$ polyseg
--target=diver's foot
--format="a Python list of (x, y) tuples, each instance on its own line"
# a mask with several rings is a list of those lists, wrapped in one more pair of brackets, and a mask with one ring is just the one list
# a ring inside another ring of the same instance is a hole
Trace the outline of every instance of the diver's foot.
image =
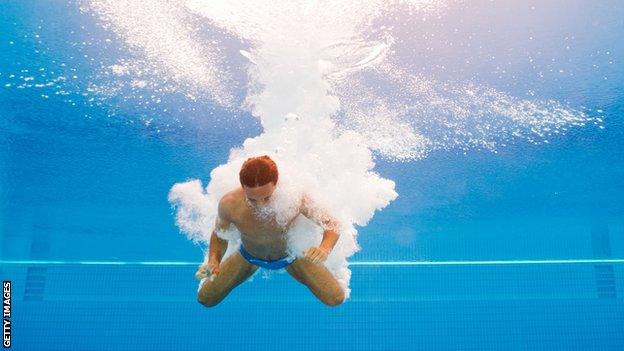
[(201, 281), (204, 278), (208, 278), (212, 276), (213, 275), (209, 267), (208, 263), (206, 263), (199, 266), (197, 271), (195, 274), (196, 279)]

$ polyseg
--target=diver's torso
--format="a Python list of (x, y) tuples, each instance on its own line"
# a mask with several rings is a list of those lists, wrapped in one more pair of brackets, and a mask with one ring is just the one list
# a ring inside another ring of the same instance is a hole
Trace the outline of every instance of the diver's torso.
[(243, 189), (241, 188), (234, 191), (235, 199), (235, 204), (234, 209), (230, 215), (232, 223), (235, 225), (241, 234), (241, 241), (247, 251), (254, 256), (266, 260), (275, 260), (287, 256), (287, 242), (286, 233), (288, 228), (295, 218), (290, 219), (287, 227), (283, 227), (278, 224), (273, 216), (268, 219), (259, 219), (254, 213), (253, 209), (248, 206), (245, 200)]

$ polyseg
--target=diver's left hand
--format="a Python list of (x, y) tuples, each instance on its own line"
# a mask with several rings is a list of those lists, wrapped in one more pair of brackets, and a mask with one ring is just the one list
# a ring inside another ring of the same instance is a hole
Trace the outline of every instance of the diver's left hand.
[(314, 263), (320, 263), (324, 262), (327, 258), (329, 251), (320, 247), (312, 247), (305, 251), (305, 258)]

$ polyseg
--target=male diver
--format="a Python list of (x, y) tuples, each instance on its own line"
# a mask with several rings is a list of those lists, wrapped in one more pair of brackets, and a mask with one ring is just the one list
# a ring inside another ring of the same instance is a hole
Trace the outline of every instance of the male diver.
[[(264, 155), (247, 159), (242, 166), (239, 175), (241, 186), (225, 194), (219, 202), (217, 219), (210, 239), (208, 263), (200, 266), (195, 276), (201, 280), (198, 296), (198, 302), (207, 307), (213, 307), (225, 298), (230, 291), (250, 277), (260, 267), (275, 270), (283, 268), (298, 281), (307, 286), (318, 299), (328, 306), (337, 306), (344, 302), (345, 293), (336, 279), (322, 263), (336, 244), (339, 234), (333, 229), (335, 221), (313, 205), (306, 195), (301, 198), (299, 209), (284, 228), (275, 221), (275, 214), (268, 204), (277, 184), (278, 176), (277, 166), (269, 156)], [(290, 225), (299, 213), (314, 221), (325, 229), (321, 243), (318, 247), (312, 247), (304, 252), (304, 256), (299, 258), (287, 255), (286, 233)], [(221, 262), (229, 242), (217, 236), (216, 230), (226, 230), (233, 224), (241, 234), (241, 244), (239, 250)]]

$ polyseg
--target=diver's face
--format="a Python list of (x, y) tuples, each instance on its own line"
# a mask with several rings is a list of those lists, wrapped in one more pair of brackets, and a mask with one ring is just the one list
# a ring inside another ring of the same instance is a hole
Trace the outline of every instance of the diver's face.
[(247, 202), (254, 208), (263, 208), (269, 203), (271, 196), (274, 191), (276, 186), (271, 182), (270, 183), (257, 187), (249, 187), (243, 186)]

